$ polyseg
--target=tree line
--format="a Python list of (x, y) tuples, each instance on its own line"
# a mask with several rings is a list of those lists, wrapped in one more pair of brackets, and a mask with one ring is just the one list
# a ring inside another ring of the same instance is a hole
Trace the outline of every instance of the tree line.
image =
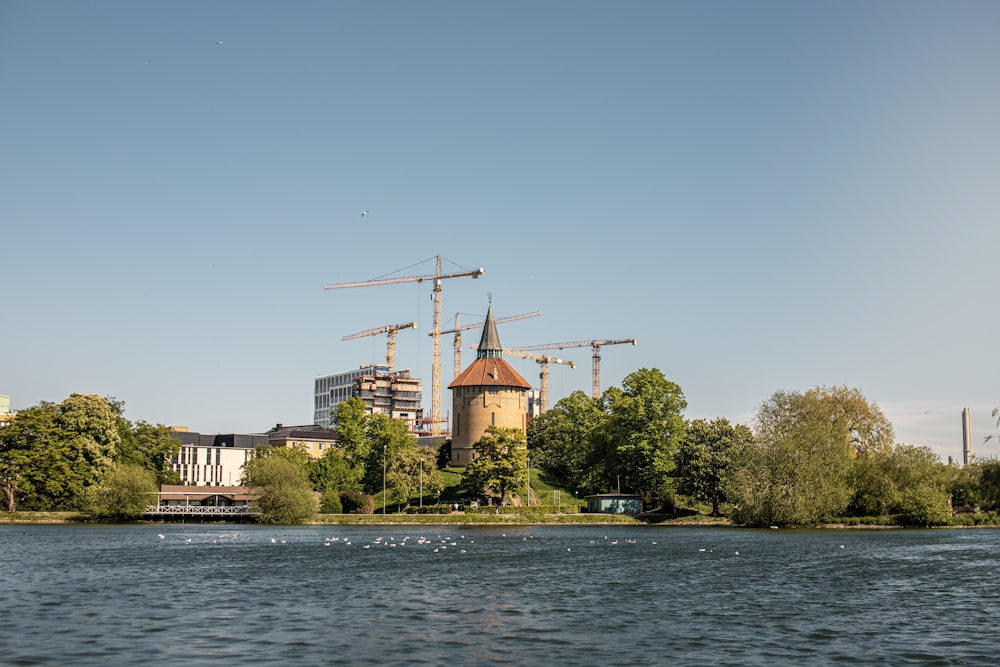
[(1000, 504), (1000, 462), (992, 458), (960, 468), (942, 462), (930, 448), (896, 443), (892, 425), (879, 408), (857, 389), (816, 387), (803, 392), (778, 390), (762, 403), (750, 425), (732, 424), (725, 418), (686, 421), (682, 414), (687, 405), (680, 387), (655, 369), (641, 369), (627, 377), (620, 388), (612, 388), (596, 399), (577, 391), (558, 402), (554, 408), (530, 422), (526, 441), (533, 458), (558, 482), (585, 494), (615, 490), (640, 494), (647, 507), (658, 507), (680, 495), (711, 506), (713, 515), (725, 511), (736, 521), (750, 525), (810, 525), (852, 517), (890, 517), (907, 525), (939, 525), (951, 522), (954, 511), (993, 512), (983, 520), (995, 520)]
[(92, 512), (99, 515), (110, 512), (128, 498), (147, 504), (160, 483), (179, 483), (179, 476), (171, 468), (171, 461), (179, 450), (180, 442), (171, 436), (169, 427), (143, 421), (131, 422), (124, 417), (124, 402), (91, 394), (74, 393), (60, 403), (43, 402), (18, 412), (0, 432), (0, 478), (6, 511), (25, 510), (45, 511), (62, 510)]
[[(958, 510), (974, 520), (993, 521), (1000, 506), (1000, 460), (986, 459), (961, 468), (943, 463), (929, 448), (896, 443), (892, 426), (880, 409), (857, 389), (816, 387), (805, 391), (777, 391), (763, 402), (749, 425), (730, 423), (726, 418), (686, 420), (687, 402), (680, 387), (657, 370), (642, 368), (596, 399), (576, 391), (530, 422), (526, 436), (518, 430), (490, 428), (477, 445), (478, 457), (464, 469), (458, 492), (463, 499), (505, 502), (527, 499), (526, 479), (529, 466), (542, 470), (551, 483), (580, 496), (611, 491), (640, 494), (648, 510), (675, 506), (677, 501), (701, 503), (746, 525), (810, 525), (852, 517), (890, 517), (909, 526), (947, 524)], [(6, 509), (87, 511), (99, 517), (126, 518), (138, 516), (160, 484), (180, 483), (171, 464), (181, 445), (166, 426), (125, 420), (123, 401), (75, 393), (60, 403), (44, 402), (21, 411), (0, 432), (0, 478)], [(441, 470), (447, 465), (448, 443), (440, 451), (420, 446), (403, 422), (367, 413), (360, 398), (337, 404), (332, 416), (338, 432), (338, 442), (317, 460), (299, 449), (260, 447), (244, 469), (242, 483), (263, 490), (258, 505), (261, 521), (283, 522), (300, 521), (316, 512), (373, 511), (372, 496), (385, 495), (385, 501), (403, 509), (420, 493), (436, 499), (446, 487)]]

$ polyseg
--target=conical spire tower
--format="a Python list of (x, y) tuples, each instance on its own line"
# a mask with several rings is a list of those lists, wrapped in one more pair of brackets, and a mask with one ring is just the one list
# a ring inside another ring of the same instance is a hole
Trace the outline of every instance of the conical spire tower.
[(490, 358), (502, 358), (502, 349), (492, 311), (492, 306), (490, 303), (480, 342), (477, 349), (477, 359)]

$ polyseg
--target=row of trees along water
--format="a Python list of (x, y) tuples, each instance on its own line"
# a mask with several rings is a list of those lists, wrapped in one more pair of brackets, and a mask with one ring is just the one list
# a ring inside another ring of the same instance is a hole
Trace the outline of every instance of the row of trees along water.
[[(519, 430), (491, 428), (477, 446), (479, 457), (466, 468), (449, 472), (461, 482), (445, 485), (450, 442), (435, 450), (420, 446), (404, 425), (383, 415), (369, 415), (359, 398), (338, 404), (332, 415), (338, 432), (337, 444), (316, 460), (298, 449), (260, 447), (243, 471), (243, 484), (260, 489), (257, 518), (267, 522), (303, 521), (315, 512), (373, 511), (373, 496), (404, 510), (418, 498), (474, 501), (529, 504), (527, 474), (532, 467), (551, 485), (577, 496), (612, 491), (640, 494), (647, 509), (667, 511), (704, 504), (704, 510), (750, 525), (811, 525), (863, 516), (912, 525), (953, 523), (956, 510), (964, 512), (962, 521), (991, 522), (1000, 506), (1000, 463), (992, 457), (961, 468), (943, 463), (929, 448), (895, 443), (892, 425), (878, 407), (857, 389), (816, 387), (803, 392), (777, 391), (762, 403), (750, 425), (734, 424), (721, 417), (710, 421), (685, 419), (686, 400), (680, 387), (656, 369), (640, 369), (596, 399), (576, 391), (530, 422), (526, 438)], [(180, 482), (170, 465), (180, 446), (166, 426), (125, 420), (122, 401), (75, 393), (60, 404), (44, 402), (19, 412), (0, 433), (0, 477), (8, 510), (74, 510), (117, 519), (138, 516), (159, 484)]]

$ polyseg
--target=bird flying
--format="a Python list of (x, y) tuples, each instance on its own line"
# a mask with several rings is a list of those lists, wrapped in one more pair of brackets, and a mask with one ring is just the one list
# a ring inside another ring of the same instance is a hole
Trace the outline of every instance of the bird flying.
[(368, 213), (368, 211), (367, 210), (363, 210), (361, 214), (361, 219), (363, 219)]
[(216, 45), (221, 46), (223, 45), (223, 40), (222, 42), (221, 40), (216, 42)]

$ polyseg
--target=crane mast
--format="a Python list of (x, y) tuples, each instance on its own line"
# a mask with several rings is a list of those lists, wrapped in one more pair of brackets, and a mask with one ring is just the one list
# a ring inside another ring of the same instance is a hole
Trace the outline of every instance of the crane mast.
[(401, 330), (418, 327), (416, 322), (411, 322), (384, 326), (360, 332), (342, 337), (341, 340), (346, 341), (368, 336), (378, 335), (384, 333), (388, 333), (387, 350), (387, 365), (389, 374), (393, 373), (395, 369), (395, 344), (396, 333)]
[(548, 405), (548, 382), (549, 372), (548, 363), (565, 364), (575, 369), (576, 363), (547, 355), (539, 355), (518, 349), (513, 349), (503, 348), (503, 354), (536, 361), (540, 366), (540, 387), (539, 394), (540, 410), (539, 414), (546, 412)]
[(594, 398), (600, 398), (600, 348), (606, 345), (629, 344), (636, 345), (636, 339), (600, 340), (582, 341), (546, 344), (531, 346), (521, 346), (517, 349), (524, 350), (533, 350), (564, 349), (574, 347), (584, 347), (588, 346), (592, 347), (592, 394)]
[(326, 285), (324, 289), (331, 290), (427, 281), (434, 280), (434, 287), (432, 295), (433, 306), (433, 329), (431, 334), (433, 342), (432, 388), (432, 435), (440, 435), (441, 409), (441, 373), (440, 350), (441, 322), (441, 281), (445, 279), (464, 277), (477, 278), (485, 273), (483, 268), (472, 271), (448, 274), (441, 274), (441, 256), (437, 255), (434, 274), (343, 283)]

